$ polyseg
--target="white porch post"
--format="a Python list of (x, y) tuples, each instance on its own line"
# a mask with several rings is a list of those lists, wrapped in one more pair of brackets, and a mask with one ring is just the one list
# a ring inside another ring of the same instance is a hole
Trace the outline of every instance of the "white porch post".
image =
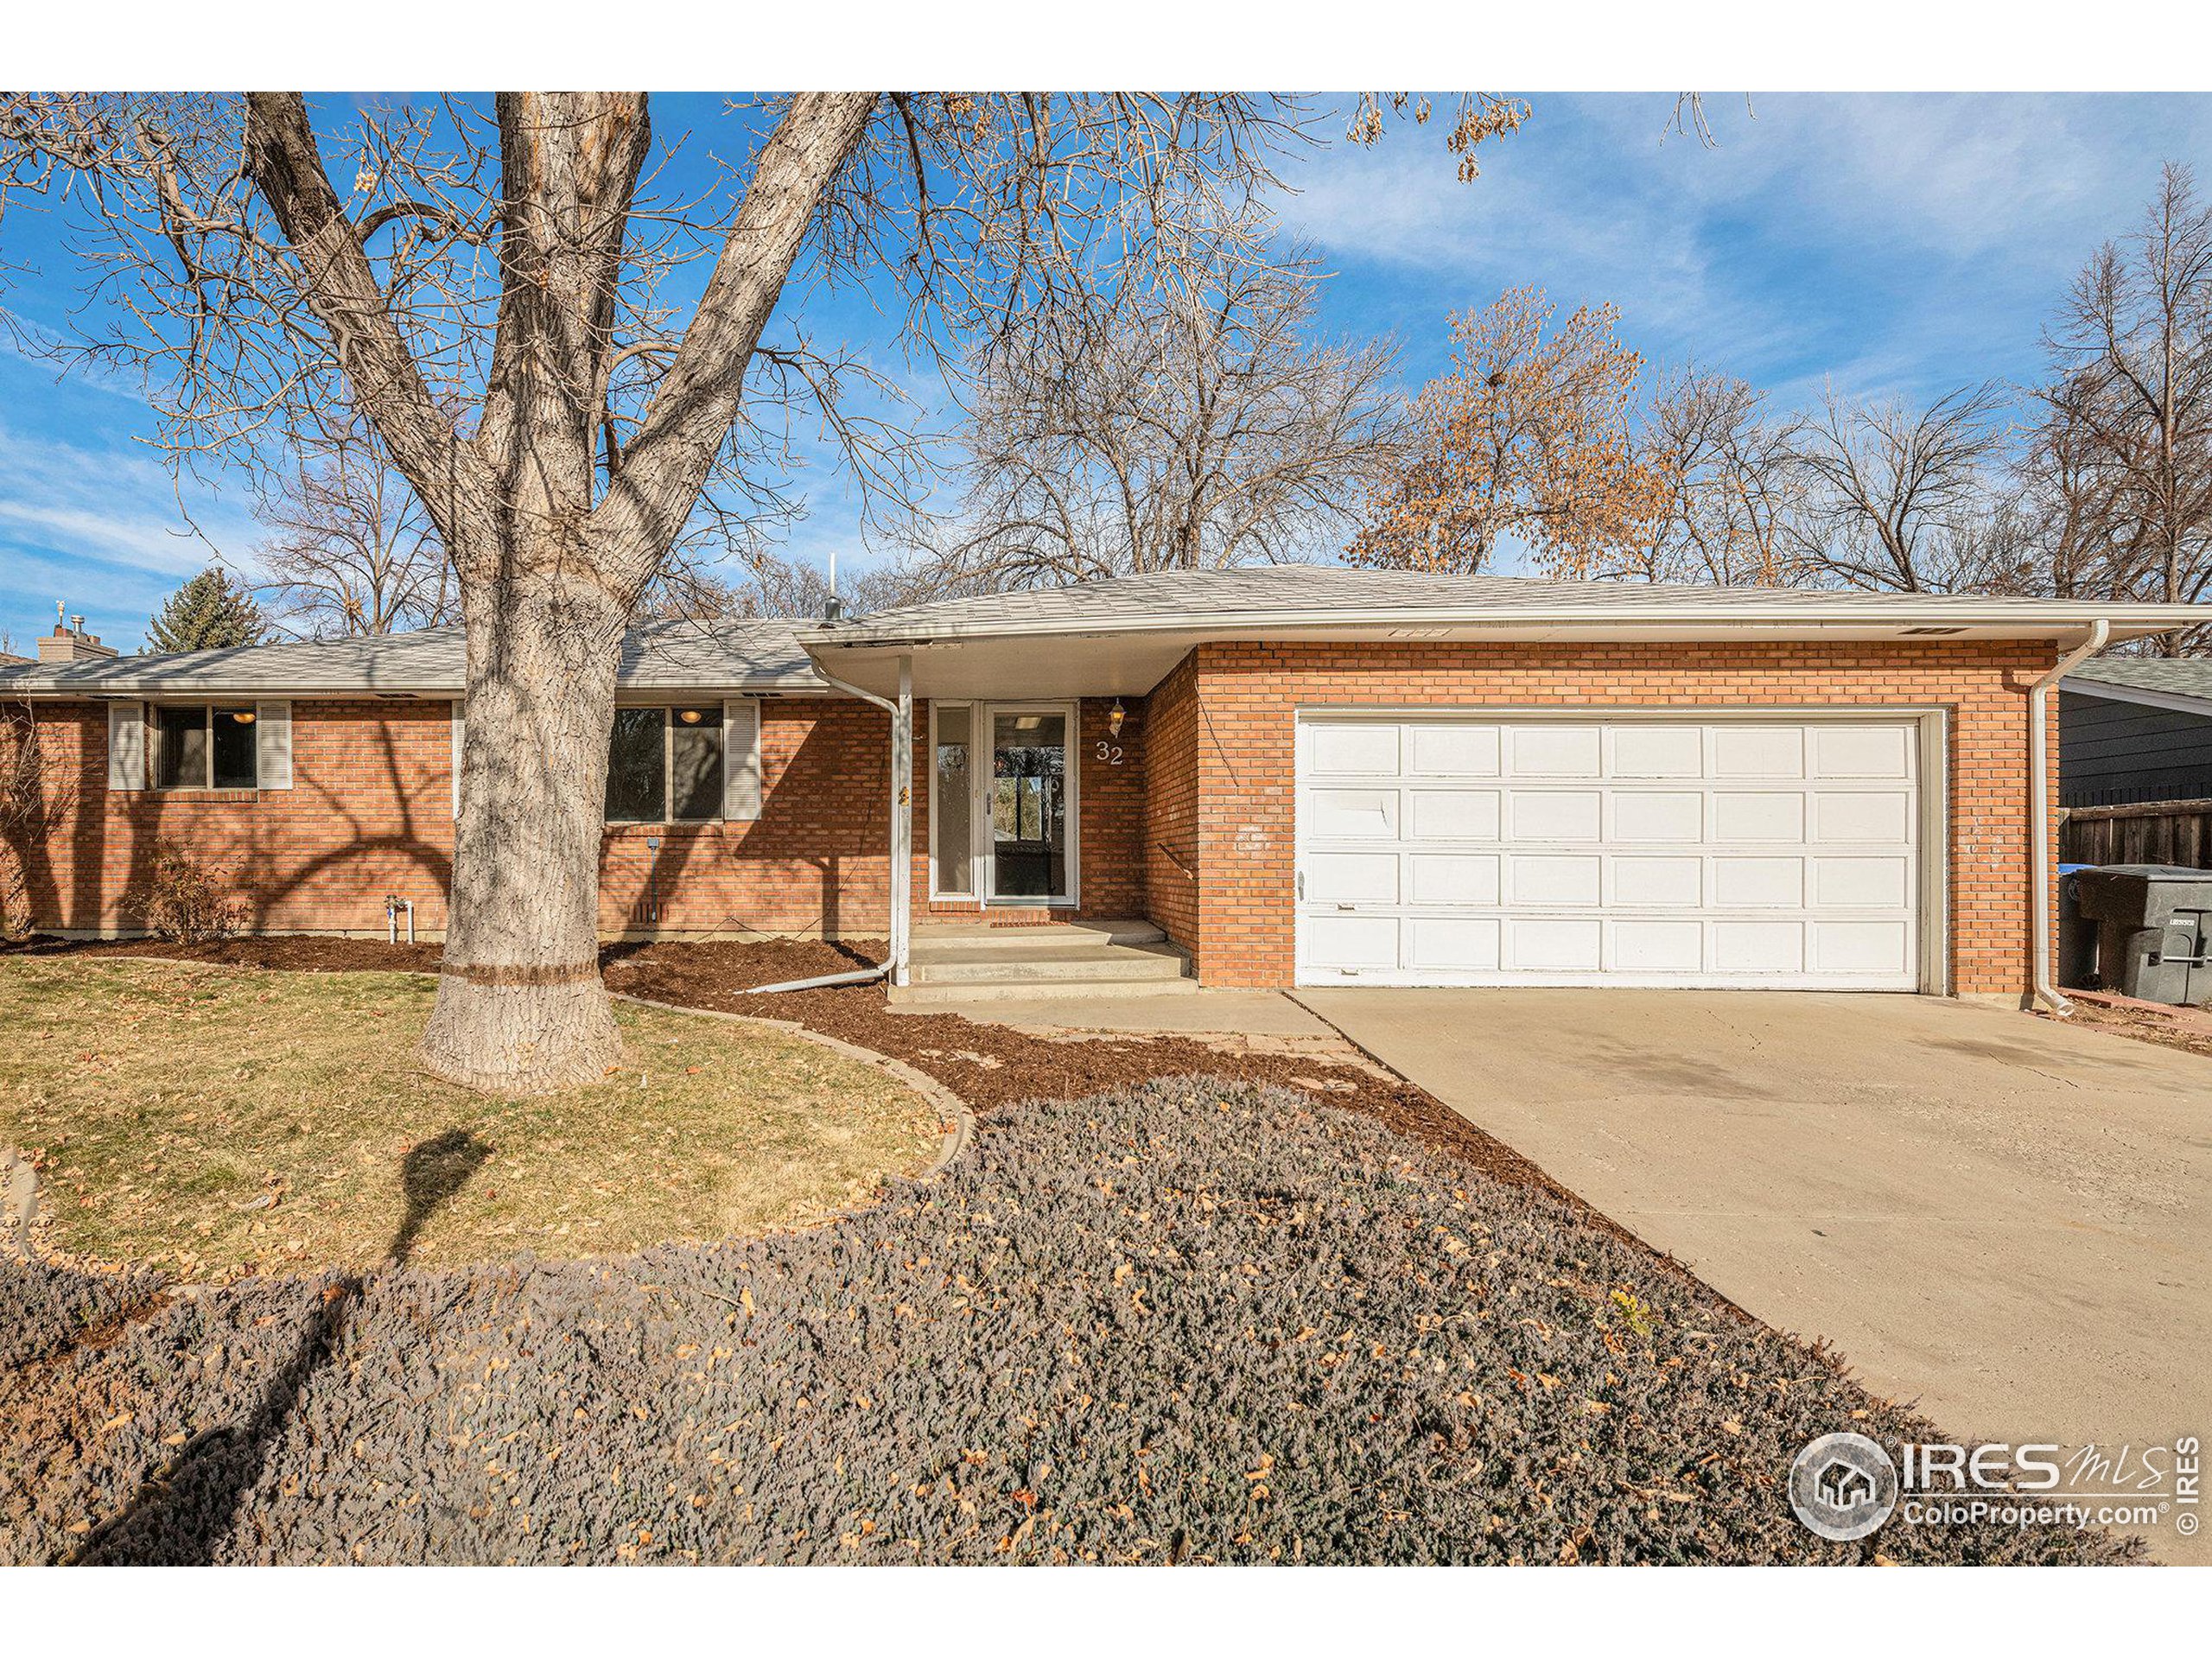
[(899, 657), (899, 686), (892, 727), (892, 779), (893, 810), (891, 842), (890, 946), (891, 983), (900, 987), (907, 984), (912, 885), (913, 708), (912, 703), (912, 658), (908, 653)]

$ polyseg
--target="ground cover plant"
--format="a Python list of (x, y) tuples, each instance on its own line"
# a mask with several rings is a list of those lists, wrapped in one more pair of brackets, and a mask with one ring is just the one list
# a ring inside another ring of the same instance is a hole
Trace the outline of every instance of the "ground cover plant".
[(626, 1061), (599, 1086), (514, 1100), (474, 1094), (420, 1074), (412, 1053), (435, 982), (416, 973), (283, 974), (87, 957), (0, 958), (0, 1145), (18, 1147), (37, 1166), (50, 1246), (68, 1255), (150, 1263), (185, 1278), (220, 1277), (244, 1268), (375, 1264), (387, 1255), (408, 1212), (404, 1176), (410, 1151), (434, 1147), (472, 1165), (467, 1185), (422, 1221), (410, 1245), (422, 1262), (478, 1260), (527, 1247), (557, 1254), (626, 1251), (671, 1238), (712, 1238), (806, 1221), (873, 1198), (887, 1176), (926, 1168), (943, 1141), (938, 1109), (877, 1068), (781, 1032), (630, 1007), (621, 1012)]
[[(254, 1281), (137, 1303), (44, 1267), (2, 1268), (0, 1308), (36, 1310), (0, 1387), (0, 1557), (11, 1560), (1528, 1561), (2120, 1560), (2139, 1548), (2093, 1532), (1888, 1527), (1861, 1545), (1826, 1544), (1797, 1525), (1782, 1491), (1789, 1459), (1815, 1434), (1849, 1427), (1885, 1440), (1933, 1432), (1549, 1192), (1493, 1177), (1378, 1120), (1296, 1091), (1189, 1078), (1001, 1109), (944, 1175), (894, 1187), (885, 1204), (809, 1231), (602, 1259)], [(483, 1175), (448, 1170), (447, 1203)]]

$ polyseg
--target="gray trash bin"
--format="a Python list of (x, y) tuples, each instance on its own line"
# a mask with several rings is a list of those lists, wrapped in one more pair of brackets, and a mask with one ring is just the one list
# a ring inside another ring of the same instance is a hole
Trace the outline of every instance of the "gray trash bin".
[(2181, 1006), (2212, 1001), (2212, 963), (2207, 963), (2207, 924), (2212, 920), (2212, 870), (2126, 864), (2082, 870), (2072, 877), (2082, 916), (2097, 925), (2097, 973), (2103, 988), (2148, 1001)]

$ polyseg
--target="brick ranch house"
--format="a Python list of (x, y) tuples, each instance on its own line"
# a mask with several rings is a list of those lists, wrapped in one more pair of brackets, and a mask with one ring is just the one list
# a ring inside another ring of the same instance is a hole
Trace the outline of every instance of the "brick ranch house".
[[(2022, 999), (2044, 980), (2058, 676), (2098, 648), (2195, 620), (2189, 607), (1594, 583), (1281, 567), (1173, 574), (905, 607), (834, 622), (655, 623), (627, 640), (611, 750), (600, 917), (606, 934), (890, 936), (901, 982), (913, 919), (1151, 919), (1211, 986), (1557, 983), (1891, 990)], [(151, 846), (167, 837), (230, 872), (260, 930), (384, 933), (392, 896), (433, 936), (443, 925), (464, 709), (458, 631), (56, 664), (0, 670), (0, 696), (35, 723), (70, 794), (54, 834), (23, 849), (36, 925), (70, 935), (126, 934)]]

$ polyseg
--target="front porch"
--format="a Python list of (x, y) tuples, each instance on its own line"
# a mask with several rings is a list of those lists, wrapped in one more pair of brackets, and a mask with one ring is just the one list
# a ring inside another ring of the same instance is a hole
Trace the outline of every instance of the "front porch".
[(1012, 921), (995, 917), (928, 920), (916, 926), (910, 948), (907, 981), (889, 988), (893, 1006), (936, 1007), (1020, 999), (1090, 1000), (1188, 994), (1198, 988), (1187, 956), (1167, 940), (1161, 927), (1141, 918)]
[(913, 900), (918, 918), (1017, 922), (1141, 918), (1145, 916), (1143, 823), (1146, 776), (1142, 698), (1088, 697), (1022, 702), (939, 696), (913, 706)]

